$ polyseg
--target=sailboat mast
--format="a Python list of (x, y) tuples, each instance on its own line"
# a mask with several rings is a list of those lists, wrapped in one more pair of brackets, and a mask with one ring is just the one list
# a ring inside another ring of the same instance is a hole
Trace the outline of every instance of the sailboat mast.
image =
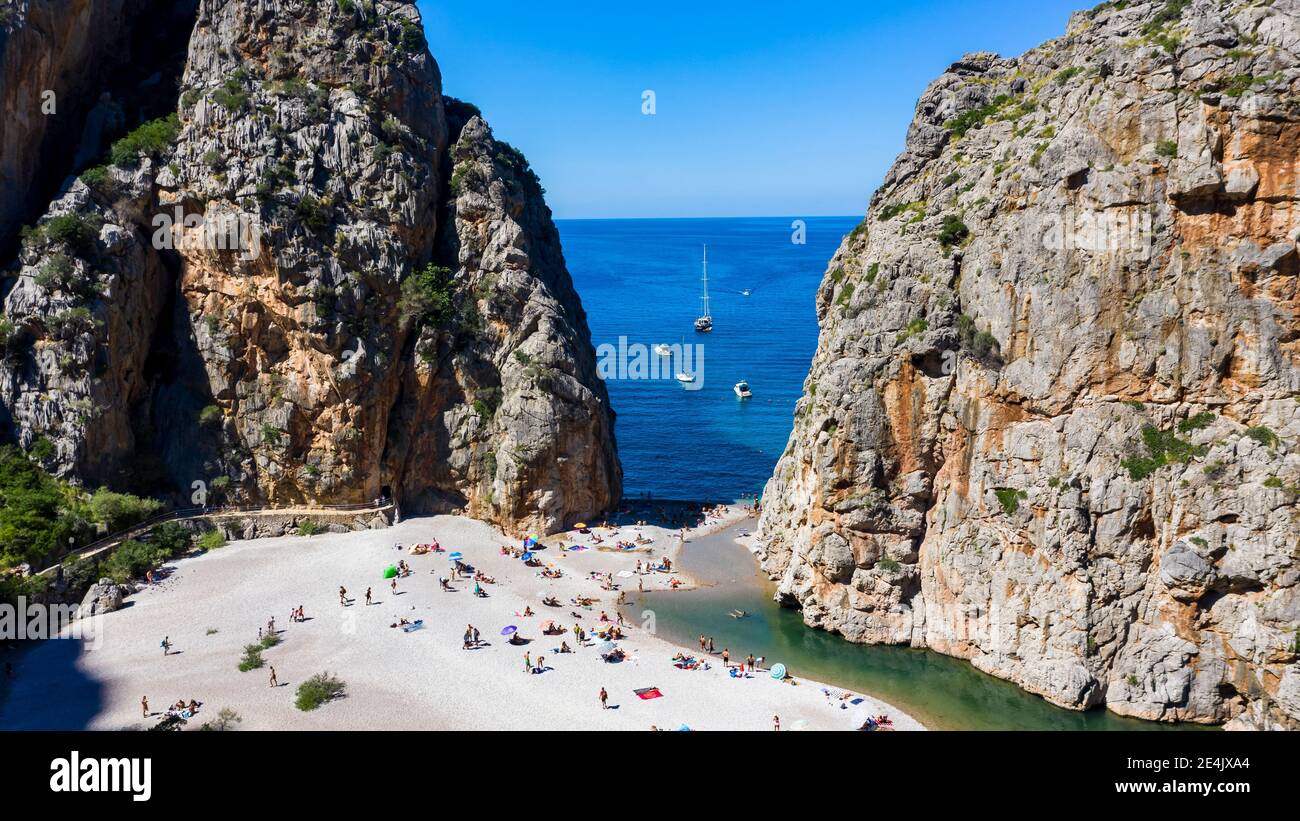
[(704, 245), (703, 266), (703, 295), (702, 299), (703, 305), (703, 311), (702, 315), (706, 317), (710, 316), (707, 288), (707, 244)]

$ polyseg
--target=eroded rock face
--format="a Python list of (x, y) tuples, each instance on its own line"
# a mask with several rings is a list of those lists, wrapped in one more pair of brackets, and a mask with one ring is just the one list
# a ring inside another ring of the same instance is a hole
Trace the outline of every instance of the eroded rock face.
[[(622, 490), (608, 397), (597, 375), (585, 317), (570, 280), (541, 189), (522, 155), (502, 142), (462, 103), (450, 127), (438, 67), (428, 52), (414, 3), (391, 0), (363, 3), (199, 1), (172, 139), (128, 167), (110, 166), (93, 189), (78, 181), (41, 221), (46, 227), (70, 210), (93, 220), (99, 234), (75, 255), (65, 240), (47, 238), (24, 245), (21, 274), (6, 301), (8, 359), (0, 369), (0, 401), (21, 444), (51, 441), (46, 468), (90, 484), (110, 483), (146, 451), (180, 499), (199, 486), (217, 500), (275, 504), (356, 503), (391, 494), (406, 512), (465, 511), (513, 530), (554, 530), (612, 507)], [(403, 309), (403, 283), (435, 269), (447, 310), (415, 315)], [(58, 256), (74, 257), (75, 289), (40, 274)], [(55, 319), (73, 307), (81, 323), (69, 331)]]
[(902, 152), (860, 226), (838, 249), (817, 296), (821, 337), (789, 444), (767, 488), (760, 530), (764, 568), (779, 581), (779, 598), (802, 609), (806, 622), (860, 642), (911, 644), (952, 654), (1068, 708), (1096, 706), (1149, 719), (1296, 727), (1297, 624), (1300, 619), (1300, 366), (1296, 156), (1300, 148), (1300, 3), (1132, 3), (1074, 15), (1067, 34), (1016, 59), (970, 54), (926, 89)]

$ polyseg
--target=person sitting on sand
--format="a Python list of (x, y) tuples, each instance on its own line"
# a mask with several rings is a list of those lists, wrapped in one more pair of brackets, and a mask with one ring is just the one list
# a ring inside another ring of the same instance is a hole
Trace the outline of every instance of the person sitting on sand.
[(560, 653), (571, 653), (572, 651), (566, 643), (568, 642), (562, 641), (561, 645), (558, 651)]
[(556, 597), (552, 596), (547, 596), (542, 599), (544, 606), (557, 607), (561, 606), (559, 601)]
[(451, 591), (452, 589), (449, 584), (449, 580), (445, 577), (439, 577), (439, 582), (440, 586), (443, 591)]
[(534, 615), (534, 612), (532, 611), (530, 606), (526, 605), (522, 614), (523, 617), (530, 617)]

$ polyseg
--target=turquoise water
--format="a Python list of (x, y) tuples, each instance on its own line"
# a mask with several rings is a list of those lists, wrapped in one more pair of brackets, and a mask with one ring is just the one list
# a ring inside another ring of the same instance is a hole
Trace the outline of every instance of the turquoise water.
[[(733, 540), (737, 528), (692, 540), (683, 551), (679, 565), (688, 575), (714, 585), (697, 590), (638, 594), (628, 612), (641, 624), (645, 610), (654, 611), (656, 633), (685, 647), (695, 648), (699, 634), (713, 637), (716, 651), (729, 648), (733, 659), (752, 653), (766, 658), (766, 664), (784, 663), (792, 675), (871, 694), (910, 714), (931, 729), (964, 730), (1152, 730), (1193, 729), (1195, 725), (1169, 725), (1124, 718), (1099, 709), (1081, 713), (1058, 708), (1012, 684), (980, 672), (965, 661), (929, 651), (898, 647), (856, 645), (828, 633), (806, 627), (797, 611), (779, 607), (772, 599), (773, 586), (762, 574), (753, 558)], [(739, 620), (728, 615), (735, 609), (747, 613)]]
[[(826, 265), (844, 235), (858, 223), (859, 217), (806, 218), (806, 244), (792, 243), (792, 218), (557, 221), (568, 266), (587, 312), (595, 346), (618, 345), (620, 335), (641, 345), (704, 343), (703, 389), (689, 392), (672, 380), (608, 380), (628, 498), (650, 493), (659, 498), (694, 500), (740, 499), (760, 493), (786, 443), (817, 340), (814, 296)], [(713, 536), (688, 545), (682, 562), (690, 573), (718, 584), (698, 591), (646, 594), (638, 604), (655, 610), (658, 632), (690, 648), (702, 631), (738, 657), (750, 652), (784, 662), (794, 674), (876, 695), (937, 729), (1162, 729), (1167, 726), (1123, 718), (1099, 710), (1081, 713), (1059, 709), (1007, 682), (983, 674), (964, 661), (921, 650), (856, 645), (804, 625), (798, 612), (777, 607), (755, 561), (727, 536)], [(710, 297), (715, 331), (696, 335), (691, 324), (699, 312), (701, 251), (709, 243)], [(755, 398), (741, 402), (732, 391), (735, 381), (748, 380)], [(726, 615), (734, 608), (752, 614), (738, 621)]]
[[(617, 345), (620, 335), (651, 348), (656, 344), (704, 344), (703, 388), (688, 391), (672, 380), (606, 380), (617, 418), (616, 433), (625, 475), (625, 495), (697, 500), (739, 499), (759, 494), (772, 472), (792, 427), (793, 412), (818, 341), (814, 296), (828, 260), (861, 217), (806, 218), (806, 244), (792, 243), (792, 218), (762, 218), (557, 221), (568, 266), (587, 313), (595, 345)], [(701, 253), (708, 243), (710, 299), (715, 331), (697, 335), (692, 324), (700, 309)], [(755, 396), (742, 402), (734, 395), (733, 385), (747, 379)]]

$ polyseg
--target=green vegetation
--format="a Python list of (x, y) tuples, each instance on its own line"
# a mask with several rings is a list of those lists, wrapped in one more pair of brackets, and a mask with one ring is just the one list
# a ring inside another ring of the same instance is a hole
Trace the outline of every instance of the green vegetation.
[(243, 656), (238, 664), (239, 671), (246, 672), (263, 667), (265, 665), (265, 661), (262, 656), (263, 645), (260, 643), (246, 645), (243, 652)]
[(959, 345), (978, 359), (985, 360), (998, 353), (999, 349), (999, 344), (994, 336), (986, 331), (977, 331), (975, 320), (966, 314), (960, 314), (957, 319), (957, 325)]
[(1138, 678), (1133, 674), (1129, 674), (1126, 678), (1126, 682), (1129, 686), (1134, 687), (1138, 686), (1139, 682)]
[(1271, 449), (1275, 449), (1278, 445), (1280, 441), (1276, 433), (1266, 426), (1255, 426), (1248, 429), (1244, 434), (1249, 438)]
[(295, 705), (299, 710), (306, 711), (314, 710), (328, 702), (344, 696), (346, 687), (344, 682), (328, 673), (319, 673), (309, 678), (300, 685), (296, 694)]
[(156, 500), (138, 497), (131, 494), (113, 492), (105, 488), (98, 488), (89, 500), (89, 510), (94, 521), (104, 523), (110, 532), (117, 532), (138, 524), (158, 513), (162, 507), (162, 503)]
[(105, 166), (94, 166), (83, 171), (79, 178), (87, 186), (94, 191), (103, 193), (108, 191), (111, 185), (111, 179), (108, 171)]
[(945, 123), (945, 127), (958, 138), (965, 136), (969, 131), (980, 127), (991, 117), (1011, 102), (1013, 98), (1009, 95), (998, 95), (989, 103), (963, 113)]
[(945, 255), (954, 247), (963, 244), (970, 236), (970, 231), (958, 215), (949, 214), (944, 217), (937, 238), (940, 243)]
[(1187, 433), (1205, 428), (1213, 422), (1216, 418), (1215, 414), (1208, 412), (1201, 412), (1180, 422), (1177, 429), (1181, 433)]
[(40, 227), (41, 234), (51, 243), (66, 245), (79, 256), (85, 258), (93, 258), (96, 252), (99, 233), (103, 223), (97, 216), (73, 212), (51, 218)]
[(135, 540), (129, 540), (122, 543), (101, 566), (101, 572), (117, 583), (125, 583), (132, 579), (141, 577), (149, 571), (160, 567), (169, 556), (162, 548)]
[(409, 54), (417, 54), (423, 52), (426, 47), (425, 35), (421, 26), (403, 18), (402, 23), (402, 30), (399, 36), (398, 45), (401, 50)]
[(225, 707), (218, 712), (216, 718), (212, 721), (206, 722), (198, 728), (202, 731), (230, 731), (235, 729), (235, 725), (243, 721), (239, 714), (230, 708)]
[(199, 424), (205, 427), (219, 427), (223, 419), (223, 415), (219, 406), (215, 405), (208, 405), (201, 410), (198, 418)]
[(916, 222), (924, 218), (925, 214), (925, 201), (915, 201), (906, 203), (899, 203), (888, 205), (882, 208), (878, 215), (878, 221), (887, 221), (905, 212), (910, 211), (914, 213), (914, 217), (909, 222)]
[(1019, 506), (1019, 502), (1028, 497), (1025, 491), (1012, 488), (995, 488), (993, 492), (1000, 506), (1006, 515), (1012, 515), (1017, 512)]
[(1168, 158), (1177, 158), (1177, 143), (1172, 140), (1161, 140), (1156, 143), (1155, 151), (1160, 156)]
[(1205, 446), (1194, 446), (1184, 440), (1178, 438), (1172, 430), (1163, 431), (1151, 425), (1147, 425), (1142, 428), (1141, 436), (1147, 451), (1147, 456), (1130, 456), (1121, 461), (1122, 466), (1127, 469), (1132, 479), (1138, 481), (1146, 478), (1162, 467), (1172, 464), (1186, 464), (1193, 459), (1203, 456), (1206, 451)]
[(912, 337), (924, 333), (928, 328), (928, 321), (923, 318), (915, 318), (910, 321), (901, 332), (896, 335), (896, 342), (901, 343)]
[(452, 307), (450, 269), (430, 264), (409, 276), (402, 282), (398, 308), (400, 318), (405, 323), (411, 323), (417, 326), (425, 324), (442, 325), (451, 317)]
[(1284, 484), (1280, 477), (1272, 476), (1263, 481), (1263, 486), (1268, 488), (1277, 489), (1284, 487)]
[(450, 188), (453, 195), (458, 196), (465, 192), (468, 186), (475, 189), (482, 187), (486, 182), (486, 176), (478, 165), (471, 161), (456, 163), (450, 183)]
[(890, 574), (897, 572), (901, 567), (900, 563), (893, 559), (888, 557), (882, 557), (876, 562), (876, 566), (883, 571)]
[(1073, 78), (1085, 70), (1082, 66), (1071, 66), (1057, 72), (1054, 76), (1053, 80), (1056, 84), (1061, 85), (1068, 83)]
[(213, 100), (231, 113), (237, 113), (243, 111), (249, 104), (249, 94), (243, 89), (243, 84), (239, 78), (233, 76), (225, 81), (222, 86), (215, 90), (212, 95)]
[(221, 548), (225, 546), (227, 542), (222, 532), (214, 529), (203, 533), (196, 539), (195, 544), (197, 548), (205, 552)]
[(306, 194), (298, 200), (295, 209), (295, 213), (304, 225), (312, 231), (319, 231), (330, 224), (330, 217), (328, 209), (317, 198), (310, 194)]
[(75, 489), (50, 477), (14, 445), (0, 446), (0, 566), (12, 566), (21, 562), (42, 563), (46, 556), (53, 555), (66, 548), (70, 538), (83, 538), (90, 533), (88, 518), (81, 514)]
[(298, 535), (310, 537), (326, 531), (326, 527), (310, 519), (305, 519), (297, 525), (296, 531)]
[(180, 124), (177, 116), (174, 112), (166, 117), (147, 122), (114, 143), (109, 151), (112, 164), (126, 166), (134, 166), (143, 158), (147, 157), (157, 160), (170, 150), (180, 130)]

